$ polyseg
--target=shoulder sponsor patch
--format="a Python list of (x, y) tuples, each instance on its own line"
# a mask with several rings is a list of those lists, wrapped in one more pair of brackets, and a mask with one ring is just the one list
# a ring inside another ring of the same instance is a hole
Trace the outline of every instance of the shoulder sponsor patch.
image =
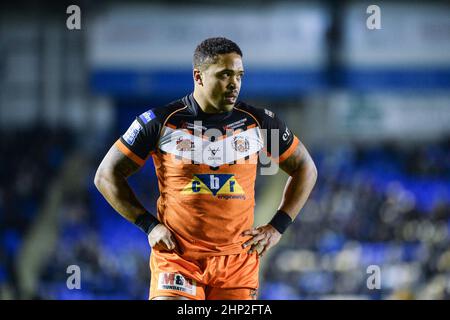
[(152, 110), (150, 110), (145, 112), (139, 116), (142, 121), (146, 124), (156, 117)]
[(184, 292), (191, 295), (196, 296), (196, 281), (185, 277), (178, 273), (160, 273), (158, 280), (158, 290), (174, 290)]
[(128, 129), (123, 136), (123, 138), (129, 145), (133, 145), (137, 136), (142, 129), (142, 127), (140, 123), (136, 120), (134, 120), (130, 127)]
[(282, 136), (283, 141), (287, 141), (289, 138), (291, 134), (290, 130), (286, 127), (285, 131)]
[(274, 112), (271, 111), (267, 109), (264, 109), (265, 113), (269, 116), (273, 118), (274, 118), (275, 115)]

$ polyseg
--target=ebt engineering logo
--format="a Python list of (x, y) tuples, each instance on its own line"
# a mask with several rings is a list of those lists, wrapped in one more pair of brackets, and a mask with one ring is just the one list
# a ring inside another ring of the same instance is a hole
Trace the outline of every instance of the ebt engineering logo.
[(244, 200), (246, 199), (244, 190), (240, 185), (233, 174), (195, 174), (192, 179), (184, 188), (181, 193), (186, 195), (199, 194), (205, 194), (214, 196), (220, 199), (237, 199)]

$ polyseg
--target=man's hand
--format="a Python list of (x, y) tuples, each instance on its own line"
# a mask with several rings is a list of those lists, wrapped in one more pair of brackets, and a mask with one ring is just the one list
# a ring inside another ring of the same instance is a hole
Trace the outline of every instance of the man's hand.
[(161, 223), (155, 226), (148, 236), (148, 240), (150, 245), (152, 249), (172, 251), (176, 248), (176, 242), (171, 232), (165, 225)]
[(241, 234), (244, 236), (254, 236), (242, 245), (245, 248), (251, 245), (251, 247), (248, 253), (251, 254), (259, 248), (260, 248), (259, 256), (262, 257), (265, 253), (268, 250), (279, 242), (281, 235), (272, 225), (268, 224), (256, 228), (254, 228), (245, 231)]

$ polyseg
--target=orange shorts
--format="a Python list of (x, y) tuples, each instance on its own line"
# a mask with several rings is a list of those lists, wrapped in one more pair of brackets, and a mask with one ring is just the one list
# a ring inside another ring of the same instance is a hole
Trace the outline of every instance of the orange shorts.
[(151, 279), (149, 300), (159, 296), (182, 296), (196, 300), (253, 300), (257, 298), (259, 262), (259, 256), (255, 253), (250, 255), (246, 252), (233, 255), (213, 256), (195, 260), (188, 260), (183, 258), (175, 252), (163, 252), (156, 250), (152, 250), (150, 259)]

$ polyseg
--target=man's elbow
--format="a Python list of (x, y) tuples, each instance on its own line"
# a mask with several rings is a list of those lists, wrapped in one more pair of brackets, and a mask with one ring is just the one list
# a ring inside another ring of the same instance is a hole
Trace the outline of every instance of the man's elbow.
[(318, 171), (316, 166), (313, 161), (311, 161), (309, 170), (313, 186), (316, 182), (318, 177)]
[(297, 175), (304, 181), (309, 181), (312, 186), (314, 186), (317, 180), (318, 175), (318, 171), (316, 166), (312, 160), (307, 162), (302, 166), (302, 167), (297, 170)]
[(100, 166), (97, 170), (95, 174), (94, 180), (94, 184), (101, 193), (102, 187), (106, 178), (106, 170)]

